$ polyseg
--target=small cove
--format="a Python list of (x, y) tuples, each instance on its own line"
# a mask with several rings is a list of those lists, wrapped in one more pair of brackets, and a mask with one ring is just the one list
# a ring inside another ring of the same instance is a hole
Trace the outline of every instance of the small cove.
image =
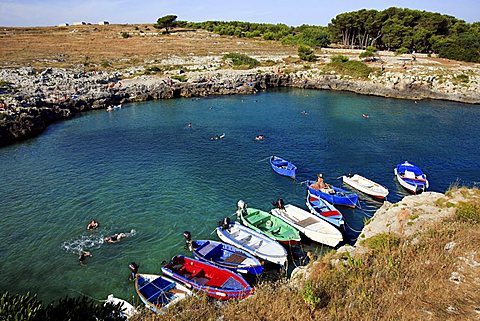
[[(390, 189), (389, 201), (396, 202), (407, 194), (393, 179), (393, 166), (407, 159), (422, 168), (429, 178), (432, 191), (444, 192), (454, 182), (473, 187), (480, 179), (480, 151), (476, 139), (480, 134), (478, 106), (439, 101), (408, 101), (334, 92), (293, 89), (280, 89), (249, 96), (227, 96), (197, 99), (182, 99), (155, 101), (127, 105), (113, 112), (95, 111), (51, 126), (40, 136), (27, 142), (0, 149), (2, 180), (0, 185), (2, 222), (0, 226), (0, 288), (4, 291), (38, 293), (40, 298), (47, 301), (80, 293), (101, 299), (112, 293), (127, 300), (134, 296), (133, 285), (127, 281), (129, 261), (139, 262), (142, 272), (158, 273), (162, 262), (177, 254), (188, 254), (183, 247), (182, 231), (189, 230), (197, 238), (217, 238), (211, 233), (220, 219), (233, 213), (238, 200), (243, 199), (252, 207), (269, 210), (274, 199), (281, 197), (287, 202), (305, 208), (305, 186), (300, 183), (322, 171), (328, 183), (341, 187), (339, 176), (352, 172), (371, 178)], [(364, 221), (382, 204), (361, 195), (361, 209), (352, 210), (340, 208), (350, 229), (346, 236), (353, 242)], [(297, 164), (297, 181), (278, 176), (270, 168), (266, 158), (274, 153)], [(117, 232), (130, 232), (130, 236), (116, 244), (103, 244), (102, 237)], [(75, 252), (80, 246), (94, 253), (84, 266), (79, 265)], [(102, 224), (99, 230), (88, 232), (84, 227), (93, 217)], [(223, 140), (211, 141), (211, 136), (226, 134)], [(266, 136), (264, 141), (253, 140), (258, 133)]]

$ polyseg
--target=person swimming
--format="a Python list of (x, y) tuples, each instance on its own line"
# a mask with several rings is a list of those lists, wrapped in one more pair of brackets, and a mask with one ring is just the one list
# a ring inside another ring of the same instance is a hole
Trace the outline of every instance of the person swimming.
[(263, 141), (265, 139), (264, 135), (257, 135), (255, 138), (255, 140), (259, 141)]
[(81, 251), (79, 255), (79, 258), (78, 259), (81, 265), (83, 265), (86, 258), (88, 257), (92, 257), (93, 255), (92, 256), (91, 252), (87, 251)]
[(87, 230), (93, 230), (99, 227), (99, 223), (95, 220), (92, 220), (87, 226)]
[(119, 241), (127, 236), (125, 233), (117, 233), (110, 236), (104, 237), (104, 241), (108, 243), (114, 243), (119, 242)]

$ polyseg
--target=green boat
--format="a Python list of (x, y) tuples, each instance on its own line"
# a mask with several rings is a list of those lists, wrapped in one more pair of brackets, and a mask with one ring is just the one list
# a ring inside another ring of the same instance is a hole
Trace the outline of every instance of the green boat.
[(237, 215), (244, 225), (273, 239), (283, 244), (294, 244), (300, 242), (301, 238), (299, 232), (289, 224), (267, 212), (252, 208), (247, 208), (239, 208)]

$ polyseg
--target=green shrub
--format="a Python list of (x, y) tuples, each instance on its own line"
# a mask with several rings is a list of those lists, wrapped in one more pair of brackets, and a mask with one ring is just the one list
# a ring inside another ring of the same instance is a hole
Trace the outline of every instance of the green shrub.
[(407, 54), (410, 51), (406, 48), (404, 47), (400, 47), (402, 48), (397, 48), (399, 49), (395, 50), (395, 55)]
[(126, 38), (125, 39), (130, 37), (129, 33), (127, 32), (121, 32), (120, 34), (122, 38)]
[(468, 222), (476, 224), (480, 223), (480, 204), (461, 202), (460, 201), (457, 205), (456, 214), (457, 219), (461, 221)]
[(358, 61), (349, 61), (348, 57), (342, 56), (333, 56), (331, 62), (324, 67), (324, 71), (334, 71), (339, 74), (353, 77), (354, 78), (368, 78), (368, 77), (372, 71), (372, 69), (363, 63)]
[(244, 54), (236, 53), (229, 53), (224, 55), (222, 59), (227, 63), (231, 63), (231, 64), (235, 69), (235, 67), (240, 68), (246, 67), (250, 69), (255, 67), (259, 65), (259, 61)]
[(174, 75), (172, 76), (171, 77), (171, 78), (177, 80), (181, 82), (186, 82), (187, 80), (187, 76), (185, 75)]
[(108, 304), (104, 305), (86, 297), (72, 298), (65, 297), (56, 302), (51, 303), (45, 306), (37, 299), (36, 295), (32, 295), (28, 293), (24, 295), (11, 295), (7, 292), (0, 296), (0, 320), (13, 321), (41, 321), (45, 320), (52, 321), (62, 321), (66, 320), (73, 321), (115, 321), (126, 320), (119, 312), (120, 305)]
[(311, 310), (314, 310), (318, 308), (322, 308), (328, 305), (329, 298), (328, 293), (319, 287), (315, 287), (311, 281), (307, 281), (304, 286), (302, 290), (302, 296), (305, 302), (310, 306)]
[(469, 76), (464, 74), (459, 75), (455, 76), (455, 80), (458, 82), (462, 83), (466, 83), (465, 84), (469, 82)]
[(24, 321), (29, 320), (33, 320), (40, 319), (39, 316), (42, 312), (42, 305), (40, 301), (38, 301), (36, 295), (32, 295), (28, 293), (24, 295), (11, 295), (7, 292), (2, 294), (0, 298), (0, 320)]
[(344, 63), (349, 61), (349, 58), (347, 56), (341, 55), (336, 55), (331, 57), (331, 62), (334, 63)]
[(400, 238), (396, 235), (392, 233), (381, 233), (362, 241), (361, 244), (365, 245), (375, 251), (377, 251), (382, 252), (386, 250), (390, 250), (393, 248), (397, 247), (400, 243)]
[(316, 59), (316, 57), (314, 51), (311, 47), (304, 45), (300, 45), (298, 48), (298, 54), (300, 59), (304, 61), (315, 61)]
[(149, 66), (145, 67), (145, 72), (143, 73), (148, 74), (152, 74), (157, 73), (162, 71), (162, 69), (157, 66)]
[(69, 320), (70, 321), (89, 321), (106, 320), (110, 321), (121, 320), (125, 320), (119, 311), (118, 306), (111, 304), (102, 305), (87, 297), (71, 298), (66, 297), (56, 302), (50, 304), (44, 308), (44, 312), (45, 316), (44, 320), (57, 321)]
[(111, 67), (111, 63), (107, 60), (104, 60), (100, 63), (101, 67), (106, 68), (107, 68)]

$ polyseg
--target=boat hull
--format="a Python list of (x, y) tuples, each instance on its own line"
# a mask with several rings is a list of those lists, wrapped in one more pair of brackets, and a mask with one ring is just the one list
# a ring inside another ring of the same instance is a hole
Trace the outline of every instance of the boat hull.
[(306, 204), (309, 209), (311, 213), (315, 215), (329, 223), (341, 229), (344, 225), (344, 221), (343, 216), (340, 211), (339, 211), (331, 204), (319, 197), (311, 194), (308, 191), (307, 196)]
[(286, 176), (291, 178), (295, 178), (296, 174), (296, 171), (297, 167), (292, 163), (288, 161), (276, 156), (272, 156), (270, 159), (270, 164), (272, 169), (277, 173), (283, 176)]
[(343, 239), (342, 233), (332, 225), (313, 214), (295, 206), (287, 204), (284, 209), (273, 209), (271, 213), (293, 226), (310, 239), (315, 242), (324, 244), (333, 247), (337, 246)]
[(282, 266), (284, 266), (287, 260), (287, 253), (284, 247), (279, 243), (269, 238), (264, 235), (236, 222), (229, 225), (228, 229), (224, 229), (223, 227), (217, 227), (216, 231), (219, 238), (224, 242), (244, 250), (261, 259)]
[(237, 211), (237, 214), (243, 224), (248, 227), (276, 241), (286, 245), (296, 244), (301, 241), (300, 235), (294, 227), (270, 213), (252, 208), (245, 208), (247, 209)]
[(330, 186), (335, 193), (334, 194), (326, 193), (316, 189), (310, 187), (310, 185), (314, 183), (313, 181), (307, 181), (308, 186), (308, 190), (311, 194), (319, 197), (334, 205), (340, 205), (355, 208), (357, 204), (358, 200), (358, 195), (354, 193), (350, 192), (334, 186)]
[(429, 187), (429, 183), (427, 179), (425, 174), (416, 166), (407, 162), (402, 163), (404, 164), (398, 164), (394, 169), (394, 174), (396, 178), (400, 185), (408, 191), (413, 194), (419, 194), (424, 192)]
[(263, 270), (261, 263), (254, 256), (247, 252), (230, 245), (220, 242), (208, 240), (197, 240), (193, 242), (194, 248), (192, 252), (195, 258), (204, 261), (211, 263), (222, 268), (226, 268), (235, 272), (240, 273), (256, 275), (261, 274)]
[(166, 275), (190, 288), (203, 292), (209, 296), (220, 300), (239, 299), (245, 298), (252, 294), (254, 290), (241, 276), (229, 270), (218, 267), (214, 265), (191, 258), (179, 255), (171, 259), (173, 260), (162, 267), (162, 272)]
[(156, 313), (160, 313), (165, 309), (183, 299), (187, 296), (191, 295), (191, 291), (181, 284), (164, 276), (149, 274), (137, 274), (135, 282), (135, 287), (137, 294), (146, 307)]
[(356, 174), (351, 177), (346, 176), (342, 176), (343, 182), (348, 185), (358, 190), (363, 193), (380, 200), (384, 200), (389, 193), (387, 189), (379, 184), (357, 174)]

